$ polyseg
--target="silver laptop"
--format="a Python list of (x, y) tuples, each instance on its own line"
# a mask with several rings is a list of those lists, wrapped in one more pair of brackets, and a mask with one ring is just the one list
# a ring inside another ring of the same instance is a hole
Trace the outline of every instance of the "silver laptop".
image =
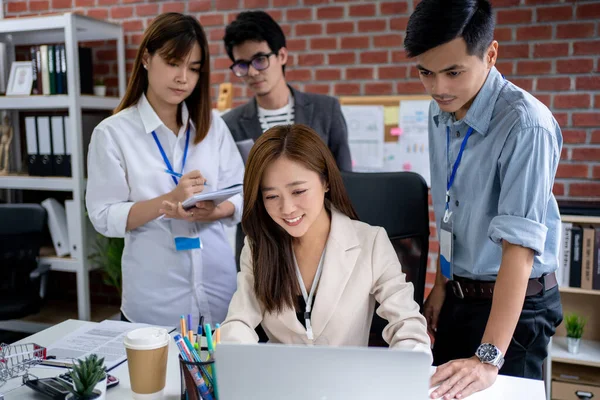
[(428, 356), (423, 353), (377, 348), (301, 346), (266, 344), (243, 345), (241, 344), (218, 344), (215, 356), (220, 400), (305, 400), (406, 399), (415, 400), (428, 398), (430, 362)]

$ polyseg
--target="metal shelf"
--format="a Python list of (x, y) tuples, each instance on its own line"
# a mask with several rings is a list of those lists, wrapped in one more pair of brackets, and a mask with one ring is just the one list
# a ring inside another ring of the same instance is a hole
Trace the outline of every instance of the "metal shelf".
[[(30, 96), (0, 96), (0, 110), (45, 110), (68, 109), (70, 100), (69, 95), (32, 95)], [(79, 98), (82, 109), (105, 110), (113, 111), (118, 105), (120, 100), (116, 97), (103, 97), (88, 95), (81, 95)]]
[(5, 189), (39, 190), (52, 191), (72, 191), (74, 186), (72, 177), (46, 177), (22, 175), (4, 175), (0, 177), (0, 188)]

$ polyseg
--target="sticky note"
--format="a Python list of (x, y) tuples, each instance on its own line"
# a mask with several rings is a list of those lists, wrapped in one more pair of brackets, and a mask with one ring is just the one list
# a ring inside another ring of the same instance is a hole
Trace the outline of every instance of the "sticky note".
[(399, 107), (384, 107), (384, 124), (387, 125), (398, 125), (399, 121)]
[(398, 127), (395, 127), (390, 130), (390, 134), (393, 136), (399, 136), (403, 133), (402, 128)]

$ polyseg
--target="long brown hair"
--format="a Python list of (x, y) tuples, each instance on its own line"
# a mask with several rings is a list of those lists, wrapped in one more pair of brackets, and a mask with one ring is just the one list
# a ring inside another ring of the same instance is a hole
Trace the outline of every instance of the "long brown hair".
[[(131, 77), (129, 81), (125, 95), (118, 107), (115, 109), (115, 113), (125, 109), (137, 103), (142, 95), (148, 89), (148, 79), (147, 72), (142, 66), (144, 53), (146, 49), (151, 56), (157, 52), (164, 60), (176, 60), (183, 59), (191, 50), (195, 42), (199, 44), (201, 52), (200, 76), (195, 88), (185, 100), (190, 116), (196, 128), (195, 144), (201, 142), (206, 136), (210, 128), (212, 103), (210, 95), (210, 63), (208, 42), (203, 28), (195, 18), (178, 13), (164, 13), (155, 18), (145, 32), (136, 56)], [(179, 125), (183, 124), (181, 117), (181, 105), (178, 106), (177, 121)]]
[(244, 207), (242, 219), (242, 227), (249, 240), (254, 272), (254, 288), (255, 294), (264, 307), (266, 312), (280, 312), (287, 308), (293, 308), (296, 303), (296, 297), (300, 292), (293, 261), (292, 244), (292, 237), (270, 217), (265, 208), (261, 191), (261, 183), (266, 168), (273, 162), (281, 157), (285, 157), (319, 174), (322, 180), (330, 189), (325, 195), (325, 207), (330, 210), (332, 206), (342, 213), (353, 219), (358, 218), (345, 189), (340, 172), (330, 151), (318, 134), (307, 126), (297, 124), (273, 127), (262, 134), (252, 148), (247, 162), (244, 180)]

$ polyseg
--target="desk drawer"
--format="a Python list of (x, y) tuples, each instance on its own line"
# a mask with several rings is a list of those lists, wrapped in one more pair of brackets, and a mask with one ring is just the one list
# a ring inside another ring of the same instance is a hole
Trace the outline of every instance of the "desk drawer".
[(556, 381), (552, 381), (552, 400), (585, 400), (589, 399), (600, 400), (600, 387), (596, 386), (581, 384), (569, 383)]

